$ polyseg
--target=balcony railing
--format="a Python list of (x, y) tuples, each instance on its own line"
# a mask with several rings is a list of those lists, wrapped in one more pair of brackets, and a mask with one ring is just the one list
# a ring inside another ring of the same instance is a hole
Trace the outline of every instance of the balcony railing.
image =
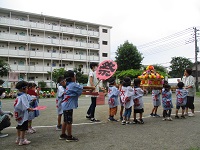
[(62, 60), (85, 61), (88, 59), (88, 61), (99, 61), (99, 57), (94, 55), (87, 57), (86, 55), (76, 54), (74, 55), (69, 53), (65, 54), (57, 53), (51, 52), (53, 53), (48, 52), (34, 51), (18, 50), (11, 49), (5, 48), (1, 48), (0, 51), (0, 56), (9, 57), (28, 58), (41, 59), (45, 59), (52, 60), (50, 59), (57, 60)]
[(99, 44), (92, 43), (91, 45), (91, 43), (77, 42), (70, 40), (55, 39), (49, 38), (35, 37), (24, 35), (26, 36), (22, 35), (8, 34), (4, 33), (0, 33), (0, 39), (5, 40), (18, 42), (18, 41), (26, 43), (31, 43), (35, 44), (33, 43), (47, 44), (59, 46), (68, 47), (86, 48), (100, 49), (99, 48)]
[(56, 31), (66, 33), (70, 33), (79, 34), (87, 36), (89, 36), (87, 35), (97, 37), (99, 36), (99, 32), (95, 31), (88, 31), (85, 29), (77, 29), (69, 27), (63, 27), (50, 24), (51, 25), (47, 24), (35, 22), (32, 22), (19, 20), (1, 17), (0, 20), (0, 24), (15, 26), (26, 27), (26, 28), (37, 29)]
[[(57, 66), (53, 67), (47, 66), (36, 65), (38, 66), (32, 65), (33, 66), (24, 65), (20, 65), (14, 64), (16, 65), (11, 64), (13, 65), (10, 65), (11, 69), (17, 72), (20, 71), (20, 72), (29, 73), (33, 72), (37, 73), (35, 72), (42, 73), (46, 73), (51, 71), (51, 70), (60, 68), (62, 68)], [(64, 67), (65, 70), (72, 70), (75, 68), (72, 66), (73, 65)], [(84, 67), (83, 69), (84, 73), (87, 73), (85, 72), (89, 70)]]

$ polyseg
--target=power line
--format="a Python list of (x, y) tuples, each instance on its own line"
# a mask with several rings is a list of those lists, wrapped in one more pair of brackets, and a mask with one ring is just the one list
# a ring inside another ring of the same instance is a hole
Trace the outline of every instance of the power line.
[(181, 39), (178, 39), (178, 40), (170, 42), (171, 43), (162, 44), (164, 45), (159, 45), (155, 47), (146, 49), (147, 50), (145, 50), (141, 52), (145, 55), (143, 56), (148, 56), (154, 54), (160, 53), (170, 49), (174, 49), (174, 48), (182, 46), (188, 44), (192, 43), (191, 42), (187, 42), (187, 44), (183, 38), (181, 42)]
[(145, 51), (145, 49), (154, 48), (158, 47), (160, 45), (173, 43), (177, 41), (184, 40), (184, 42), (185, 44), (187, 40), (188, 42), (188, 39), (192, 36), (190, 35), (187, 35), (183, 36), (175, 37), (177, 38), (172, 40), (168, 41), (170, 40), (163, 42), (165, 41), (149, 46), (151, 45), (141, 48), (137, 48), (142, 50)]
[(160, 53), (170, 49), (173, 49), (177, 47), (183, 46), (190, 43), (194, 42), (194, 37), (191, 38), (191, 37), (194, 33), (193, 32), (193, 28), (189, 28), (184, 30), (173, 34), (163, 38), (150, 42), (149, 43), (138, 46), (138, 48), (146, 57), (151, 55)]
[(186, 29), (182, 31), (175, 33), (166, 37), (164, 37), (160, 39), (154, 41), (141, 45), (140, 45), (137, 47), (141, 49), (142, 48), (143, 48), (155, 45), (155, 44), (163, 42), (174, 39), (175, 38), (179, 37), (186, 34), (191, 33), (192, 29), (193, 28), (190, 28)]

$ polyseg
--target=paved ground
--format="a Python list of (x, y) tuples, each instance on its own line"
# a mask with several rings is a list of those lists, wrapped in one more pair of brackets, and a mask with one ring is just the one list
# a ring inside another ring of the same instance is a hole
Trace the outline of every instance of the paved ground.
[[(90, 98), (86, 97), (81, 97), (79, 101), (79, 108), (74, 111), (74, 116), (73, 135), (79, 138), (79, 142), (68, 143), (64, 141), (59, 140), (60, 131), (55, 131), (56, 119), (55, 99), (41, 99), (39, 104), (47, 106), (47, 109), (41, 112), (40, 116), (33, 121), (33, 126), (37, 129), (37, 133), (29, 135), (28, 133), (27, 138), (33, 142), (29, 145), (20, 147), (14, 143), (16, 136), (16, 128), (15, 130), (16, 123), (14, 119), (11, 120), (12, 124), (8, 129), (3, 130), (3, 133), (7, 133), (10, 135), (8, 137), (0, 139), (0, 150), (19, 149), (46, 149), (50, 150), (57, 149), (61, 150), (64, 149), (75, 149), (73, 150), (82, 149), (96, 149), (100, 150), (111, 149), (121, 149), (125, 150), (134, 149), (149, 149), (160, 150), (164, 149), (169, 150), (183, 150), (195, 148), (200, 147), (199, 138), (200, 140), (200, 130), (199, 126), (200, 122), (200, 98), (195, 98), (195, 103), (196, 111), (195, 117), (170, 121), (162, 121), (162, 118), (155, 118), (149, 117), (152, 107), (151, 99), (150, 95), (144, 97), (145, 106), (145, 110), (144, 117), (145, 124), (141, 125), (123, 125), (119, 122), (107, 122), (108, 114), (108, 105), (98, 105), (96, 111), (96, 118), (100, 119), (102, 122), (93, 124), (89, 120), (85, 119), (85, 114), (90, 103)], [(3, 100), (2, 104), (4, 109), (2, 110), (13, 110), (13, 100)], [(162, 110), (160, 106), (159, 110), (159, 114), (161, 114)], [(116, 118), (119, 118), (119, 112)], [(173, 109), (173, 113), (176, 111)]]

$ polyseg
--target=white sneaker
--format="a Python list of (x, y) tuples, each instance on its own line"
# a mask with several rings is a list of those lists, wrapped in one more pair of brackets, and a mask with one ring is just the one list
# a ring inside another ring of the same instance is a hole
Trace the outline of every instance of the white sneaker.
[(194, 115), (194, 113), (192, 113), (188, 114), (189, 117), (193, 117)]
[(23, 145), (27, 145), (31, 143), (31, 141), (29, 141), (26, 139), (22, 140), (21, 138), (18, 145), (20, 146)]
[(32, 133), (36, 133), (36, 129), (31, 127), (31, 130), (34, 132)]
[(121, 124), (124, 125), (126, 124), (126, 121), (124, 119)]
[(8, 134), (4, 134), (0, 132), (0, 138), (3, 138), (8, 136)]
[(167, 118), (168, 121), (172, 121), (173, 119), (170, 117)]
[(30, 128), (29, 128), (27, 132), (27, 133), (32, 134), (35, 132)]
[(164, 121), (165, 121), (168, 119), (166, 118), (161, 119)]

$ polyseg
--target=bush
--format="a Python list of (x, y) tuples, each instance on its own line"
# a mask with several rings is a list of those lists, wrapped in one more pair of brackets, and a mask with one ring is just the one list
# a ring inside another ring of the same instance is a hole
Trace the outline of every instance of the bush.
[(132, 79), (136, 78), (140, 75), (141, 75), (143, 71), (141, 70), (137, 70), (132, 69), (128, 70), (122, 71), (117, 71), (115, 75), (117, 77), (120, 79), (123, 79), (125, 77), (130, 77)]
[(47, 85), (47, 83), (43, 81), (39, 81), (38, 84), (39, 87), (41, 88), (45, 88)]

